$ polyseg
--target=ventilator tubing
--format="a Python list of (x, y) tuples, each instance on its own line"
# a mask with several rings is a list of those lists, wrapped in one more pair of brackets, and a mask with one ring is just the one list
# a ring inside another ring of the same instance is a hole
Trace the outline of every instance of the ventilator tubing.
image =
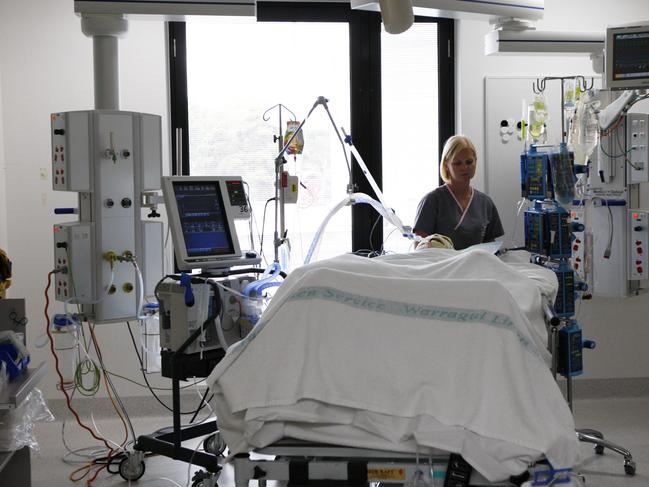
[(403, 231), (403, 225), (397, 216), (389, 209), (366, 194), (362, 193), (353, 193), (345, 198), (332, 208), (323, 221), (317, 231), (311, 244), (303, 264), (309, 264), (319, 245), (323, 234), (330, 219), (342, 208), (351, 204), (356, 204), (361, 203), (370, 205), (383, 217), (398, 228)]

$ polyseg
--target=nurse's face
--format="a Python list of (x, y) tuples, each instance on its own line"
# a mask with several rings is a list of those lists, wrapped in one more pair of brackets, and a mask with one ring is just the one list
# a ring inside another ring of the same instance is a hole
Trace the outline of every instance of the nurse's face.
[(476, 169), (476, 161), (473, 153), (469, 148), (459, 151), (451, 162), (446, 162), (446, 167), (451, 180), (451, 182), (460, 183), (467, 183), (474, 177)]

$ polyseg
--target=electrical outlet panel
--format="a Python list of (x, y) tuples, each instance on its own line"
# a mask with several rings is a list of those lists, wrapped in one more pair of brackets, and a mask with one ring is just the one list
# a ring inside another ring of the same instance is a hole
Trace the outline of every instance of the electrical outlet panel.
[(90, 133), (91, 127), (90, 112), (68, 112), (51, 114), (52, 165), (52, 184), (54, 190), (86, 192), (90, 191), (92, 187), (90, 162), (93, 158), (90, 150)]
[(96, 298), (94, 290), (94, 267), (92, 263), (94, 243), (94, 231), (92, 223), (76, 223), (54, 224), (54, 256), (55, 268), (58, 272), (54, 276), (54, 285), (56, 301), (66, 301), (75, 297), (73, 304), (91, 302)]
[(649, 114), (629, 113), (627, 116), (627, 136), (626, 134), (628, 156), (626, 156), (628, 161), (627, 168), (627, 183), (630, 184), (649, 182)]
[(628, 248), (629, 262), (629, 280), (640, 280), (649, 279), (649, 261), (647, 255), (649, 251), (649, 210), (629, 210), (628, 214), (629, 250)]

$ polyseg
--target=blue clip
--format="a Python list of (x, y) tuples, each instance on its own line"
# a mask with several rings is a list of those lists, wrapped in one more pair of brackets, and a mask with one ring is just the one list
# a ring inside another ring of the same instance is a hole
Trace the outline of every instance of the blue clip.
[(184, 297), (185, 301), (185, 305), (188, 307), (192, 307), (195, 303), (195, 301), (191, 285), (191, 276), (185, 273), (181, 273), (180, 280), (180, 286), (185, 288), (185, 293)]
[(535, 471), (533, 480), (532, 487), (539, 487), (553, 485), (566, 484), (570, 482), (570, 472), (572, 472), (572, 468), (556, 469), (551, 468), (546, 470)]
[(352, 145), (352, 139), (351, 135), (346, 135), (344, 138), (344, 142), (349, 145)]

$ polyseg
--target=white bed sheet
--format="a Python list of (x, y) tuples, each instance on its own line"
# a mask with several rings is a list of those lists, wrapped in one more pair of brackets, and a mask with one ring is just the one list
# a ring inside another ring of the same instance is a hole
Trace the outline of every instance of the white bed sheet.
[(483, 250), (458, 251), (433, 249), (369, 260), (348, 254), (300, 268), (288, 276), (251, 335), (231, 348), (208, 379), (221, 432), (233, 455), (266, 446), (284, 437), (383, 450), (427, 453), (432, 447), (460, 453), (489, 481), (499, 481), (524, 470), (529, 462), (545, 455), (556, 468), (575, 466), (579, 458), (573, 418), (549, 370), (547, 339), (541, 306), (542, 294), (554, 297), (557, 285), (553, 272), (508, 256), (508, 263)]

